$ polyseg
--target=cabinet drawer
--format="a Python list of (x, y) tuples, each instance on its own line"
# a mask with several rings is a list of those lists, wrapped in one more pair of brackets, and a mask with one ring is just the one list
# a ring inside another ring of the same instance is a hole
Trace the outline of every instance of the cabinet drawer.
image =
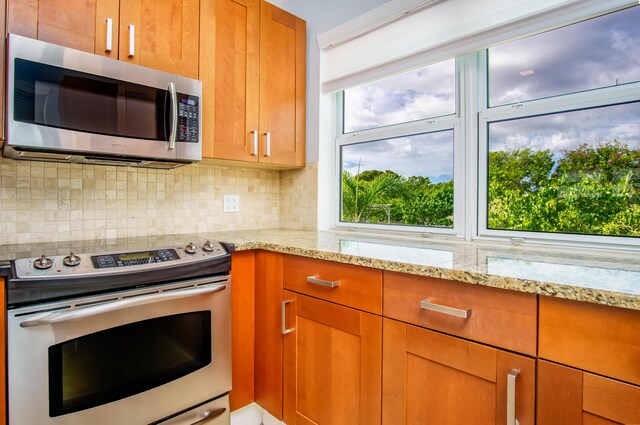
[[(286, 255), (284, 259), (284, 288), (293, 291), (377, 314), (382, 314), (382, 271), (374, 269), (296, 256)], [(322, 285), (334, 282), (333, 287)], [(325, 282), (312, 283), (313, 279)]]
[[(384, 271), (384, 316), (496, 346), (534, 356), (536, 352), (537, 308), (536, 295), (487, 287), (477, 286), (440, 279)], [(469, 317), (463, 318), (453, 314), (467, 312)], [(451, 308), (442, 310), (439, 306)]]
[(540, 297), (540, 322), (539, 351), (540, 357), (588, 371), (619, 379), (620, 380), (640, 385), (640, 311), (547, 297)]

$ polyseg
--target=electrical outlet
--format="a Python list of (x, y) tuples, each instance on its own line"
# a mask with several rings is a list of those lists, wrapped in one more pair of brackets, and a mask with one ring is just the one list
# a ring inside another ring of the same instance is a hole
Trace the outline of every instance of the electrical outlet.
[(239, 212), (240, 206), (240, 202), (239, 195), (224, 195), (223, 213), (224, 212)]

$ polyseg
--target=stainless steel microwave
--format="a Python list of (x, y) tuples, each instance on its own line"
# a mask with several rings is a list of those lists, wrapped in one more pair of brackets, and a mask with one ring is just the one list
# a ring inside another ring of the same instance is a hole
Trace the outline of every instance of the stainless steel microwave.
[(3, 150), (4, 156), (19, 159), (136, 166), (158, 168), (172, 168), (202, 159), (201, 134), (201, 111), (202, 85), (200, 81), (20, 36), (9, 33), (7, 47), (7, 107), (6, 140)]

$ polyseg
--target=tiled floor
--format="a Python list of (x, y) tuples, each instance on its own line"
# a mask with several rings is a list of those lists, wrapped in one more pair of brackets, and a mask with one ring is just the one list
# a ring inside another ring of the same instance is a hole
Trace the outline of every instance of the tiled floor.
[(283, 425), (285, 424), (275, 418), (255, 403), (248, 405), (231, 413), (231, 425)]

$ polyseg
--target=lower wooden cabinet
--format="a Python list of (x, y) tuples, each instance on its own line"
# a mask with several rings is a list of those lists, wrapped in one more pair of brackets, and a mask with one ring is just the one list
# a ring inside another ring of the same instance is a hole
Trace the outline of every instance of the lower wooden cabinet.
[[(384, 318), (382, 425), (418, 424), (423, 425), (461, 425), (466, 424), (483, 425), (508, 424), (507, 415), (510, 408), (515, 409), (515, 416), (520, 425), (533, 425), (535, 406), (535, 360), (530, 358), (385, 318)], [(509, 398), (509, 389), (513, 384), (514, 393)]]
[(572, 368), (541, 360), (538, 365), (538, 386), (537, 390), (538, 404), (537, 420), (538, 425), (603, 425), (626, 424), (640, 424), (640, 387), (595, 375)]
[(3, 278), (0, 278), (0, 304), (2, 307), (2, 313), (0, 316), (0, 425), (5, 425), (7, 420), (6, 403), (7, 403), (6, 396), (6, 349), (5, 345), (6, 341), (6, 336), (5, 332), (6, 326), (5, 320), (6, 314), (5, 289), (5, 283)]
[(284, 361), (284, 422), (288, 425), (358, 425), (373, 425), (380, 424), (381, 385), (382, 317), (288, 291), (284, 291), (285, 310)]

